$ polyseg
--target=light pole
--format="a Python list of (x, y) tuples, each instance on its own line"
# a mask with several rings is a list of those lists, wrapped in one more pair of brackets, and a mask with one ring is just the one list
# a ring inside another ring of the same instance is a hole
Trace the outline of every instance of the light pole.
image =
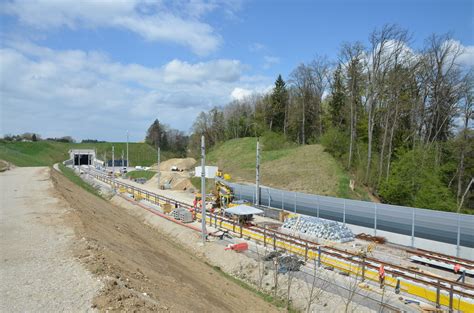
[(158, 145), (157, 152), (158, 156), (157, 157), (157, 177), (158, 189), (160, 189), (160, 178), (161, 174), (160, 169), (160, 148)]
[(205, 243), (206, 239), (206, 197), (205, 176), (205, 139), (203, 135), (201, 138), (201, 199), (202, 207), (201, 211), (202, 223), (202, 238), (203, 244)]
[(260, 174), (259, 170), (260, 156), (259, 142), (259, 138), (257, 136), (256, 155), (256, 192), (255, 205), (260, 205), (260, 190), (259, 186), (260, 180)]
[(114, 151), (114, 146), (112, 146), (112, 173), (113, 171), (112, 175), (114, 179), (115, 177), (115, 166)]
[(130, 165), (129, 160), (129, 132), (127, 129), (127, 138), (126, 151), (127, 163), (126, 161), (127, 165), (127, 169)]

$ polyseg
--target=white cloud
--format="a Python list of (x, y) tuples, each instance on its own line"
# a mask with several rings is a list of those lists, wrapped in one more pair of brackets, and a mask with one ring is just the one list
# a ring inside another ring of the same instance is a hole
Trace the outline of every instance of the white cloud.
[(179, 10), (174, 10), (160, 2), (155, 3), (144, 0), (123, 0), (105, 1), (87, 0), (81, 1), (53, 0), (25, 1), (17, 0), (0, 5), (0, 12), (18, 17), (19, 21), (23, 24), (31, 26), (42, 30), (56, 28), (67, 27), (71, 29), (104, 27), (121, 28), (135, 32), (147, 40), (173, 42), (188, 47), (198, 55), (206, 55), (216, 50), (219, 46), (222, 40), (210, 25), (199, 20), (202, 15), (217, 8), (217, 4), (198, 1), (191, 1)]
[(264, 62), (263, 67), (264, 69), (268, 69), (274, 65), (280, 63), (280, 58), (273, 56), (264, 56)]
[(461, 50), (463, 52), (459, 55), (458, 59), (458, 63), (462, 66), (468, 66), (466, 67), (474, 66), (474, 46), (472, 45), (465, 46), (460, 42), (456, 40), (451, 40), (455, 47)]
[(190, 63), (175, 59), (157, 68), (148, 67), (138, 64), (126, 64), (114, 61), (103, 53), (77, 50), (58, 51), (29, 43), (7, 42), (5, 47), (0, 50), (0, 88), (2, 133), (19, 133), (29, 131), (35, 131), (46, 137), (68, 135), (78, 138), (96, 138), (110, 140), (119, 140), (118, 135), (124, 129), (130, 129), (136, 140), (142, 139), (149, 123), (156, 118), (173, 127), (188, 131), (199, 111), (207, 110), (213, 106), (226, 104), (235, 88), (246, 90), (267, 86), (270, 80), (263, 76), (250, 76), (242, 75), (243, 67), (239, 61), (223, 59), (197, 63)]
[(231, 97), (233, 100), (237, 100), (240, 101), (250, 96), (253, 92), (252, 90), (243, 88), (242, 88), (237, 87), (233, 89), (231, 93)]
[(264, 50), (266, 50), (266, 46), (260, 43), (256, 42), (249, 45), (249, 50), (252, 52), (258, 52)]
[(165, 82), (192, 82), (199, 83), (205, 80), (211, 80), (227, 82), (232, 82), (236, 81), (240, 78), (241, 70), (241, 63), (237, 60), (225, 60), (222, 59), (214, 61), (197, 63), (198, 64), (190, 64), (187, 62), (176, 60), (169, 62), (164, 68)]

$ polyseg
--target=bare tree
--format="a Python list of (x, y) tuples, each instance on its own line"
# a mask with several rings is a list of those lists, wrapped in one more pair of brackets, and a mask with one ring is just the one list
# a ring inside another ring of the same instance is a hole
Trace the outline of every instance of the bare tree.
[(357, 42), (353, 44), (344, 43), (341, 50), (341, 63), (345, 68), (346, 72), (350, 107), (350, 139), (348, 163), (348, 168), (350, 168), (352, 163), (354, 147), (357, 140), (357, 129), (358, 113), (361, 102), (360, 91), (362, 80), (362, 62), (364, 54), (364, 49), (361, 43)]
[(365, 94), (365, 104), (368, 116), (367, 126), (368, 138), (367, 162), (365, 180), (369, 183), (370, 175), (370, 169), (372, 161), (373, 137), (375, 123), (376, 111), (377, 106), (382, 106), (385, 100), (383, 96), (385, 78), (390, 69), (397, 64), (400, 57), (405, 51), (408, 40), (408, 32), (400, 28), (396, 25), (391, 24), (387, 24), (379, 30), (374, 30), (370, 36), (369, 40), (371, 45), (371, 49), (368, 53), (368, 59), (366, 63), (367, 83)]
[(314, 107), (315, 112), (318, 119), (318, 135), (319, 137), (323, 134), (322, 109), (322, 104), (323, 96), (328, 87), (330, 78), (330, 66), (327, 58), (323, 57), (317, 57), (310, 63), (309, 67), (311, 75), (310, 76), (310, 85), (312, 92), (312, 96)]
[(295, 86), (298, 93), (299, 98), (301, 102), (301, 134), (302, 138), (301, 141), (303, 145), (306, 143), (306, 126), (307, 112), (308, 104), (311, 98), (311, 81), (312, 79), (311, 68), (302, 63), (290, 74), (290, 82)]
[(464, 101), (464, 105), (462, 108), (463, 121), (464, 123), (462, 131), (459, 162), (457, 173), (458, 175), (457, 198), (458, 206), (461, 200), (461, 196), (463, 185), (465, 166), (464, 161), (467, 148), (468, 148), (468, 141), (469, 121), (474, 118), (473, 112), (474, 102), (474, 82), (473, 69), (465, 76), (464, 81), (463, 89), (462, 89)]
[(328, 281), (325, 279), (321, 279), (321, 275), (322, 275), (324, 271), (318, 270), (317, 261), (318, 260), (314, 259), (313, 270), (311, 274), (311, 281), (305, 285), (308, 289), (308, 294), (306, 308), (307, 313), (311, 312), (311, 306), (319, 301), (324, 293), (324, 289), (329, 285)]
[(457, 109), (457, 105), (462, 93), (462, 81), (461, 71), (457, 61), (463, 51), (461, 46), (456, 42), (452, 40), (449, 34), (443, 35), (433, 35), (428, 38), (425, 43), (425, 48), (423, 52), (423, 68), (427, 92), (425, 99), (425, 117), (424, 121), (426, 132), (423, 142), (431, 144), (438, 140), (445, 140), (448, 138), (453, 119)]

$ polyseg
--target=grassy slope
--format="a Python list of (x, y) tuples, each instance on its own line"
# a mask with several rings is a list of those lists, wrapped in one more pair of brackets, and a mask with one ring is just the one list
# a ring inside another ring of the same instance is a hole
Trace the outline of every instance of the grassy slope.
[(72, 169), (67, 167), (60, 163), (59, 168), (65, 177), (80, 187), (93, 194), (99, 197), (100, 197), (100, 195), (98, 191), (93, 187), (89, 184), (85, 182), (82, 178), (77, 175), (76, 174)]
[[(261, 181), (263, 185), (295, 191), (355, 199), (369, 200), (367, 193), (361, 190), (351, 191), (349, 187), (349, 176), (341, 168), (337, 161), (319, 145), (296, 146), (270, 151), (261, 151)], [(231, 174), (234, 181), (240, 181), (255, 182), (255, 154), (256, 138), (243, 138), (228, 141), (214, 148), (207, 156), (207, 163), (219, 166), (225, 172)]]
[[(64, 143), (56, 142), (43, 141), (39, 142), (28, 142), (0, 143), (0, 159), (6, 160), (18, 166), (49, 166), (55, 163), (64, 161), (69, 158), (68, 149), (97, 149), (98, 158), (102, 160), (105, 152), (108, 158), (111, 158), (112, 145), (114, 145), (116, 158), (121, 158), (122, 149), (126, 154), (126, 143)], [(151, 165), (156, 162), (156, 151), (150, 146), (143, 143), (129, 143), (129, 154), (130, 162), (132, 166), (138, 165), (147, 166)], [(169, 157), (165, 152), (161, 160), (167, 159)]]
[(151, 179), (156, 173), (155, 171), (136, 170), (127, 173), (127, 177), (134, 179), (139, 178), (144, 178), (147, 180)]

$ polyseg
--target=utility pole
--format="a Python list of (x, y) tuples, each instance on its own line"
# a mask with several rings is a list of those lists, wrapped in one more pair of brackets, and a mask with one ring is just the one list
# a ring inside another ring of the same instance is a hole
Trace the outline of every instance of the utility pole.
[(123, 170), (124, 164), (124, 152), (122, 149), (121, 160), (121, 166)]
[(130, 165), (129, 160), (129, 132), (127, 129), (127, 138), (126, 151), (127, 163), (126, 161), (127, 165), (127, 169)]
[(260, 186), (259, 188), (260, 182), (260, 174), (259, 170), (260, 156), (259, 142), (259, 138), (257, 136), (256, 155), (256, 190), (255, 205), (260, 205)]
[(206, 239), (206, 232), (207, 234), (206, 227), (206, 196), (205, 175), (205, 139), (203, 135), (201, 138), (201, 199), (202, 207), (201, 211), (202, 223), (202, 238), (203, 244), (205, 243)]
[(157, 152), (157, 175), (158, 189), (160, 189), (160, 178), (161, 174), (160, 169), (160, 148), (158, 145)]
[(114, 179), (115, 177), (115, 166), (114, 151), (114, 146), (112, 146), (112, 173), (113, 171), (112, 175)]

